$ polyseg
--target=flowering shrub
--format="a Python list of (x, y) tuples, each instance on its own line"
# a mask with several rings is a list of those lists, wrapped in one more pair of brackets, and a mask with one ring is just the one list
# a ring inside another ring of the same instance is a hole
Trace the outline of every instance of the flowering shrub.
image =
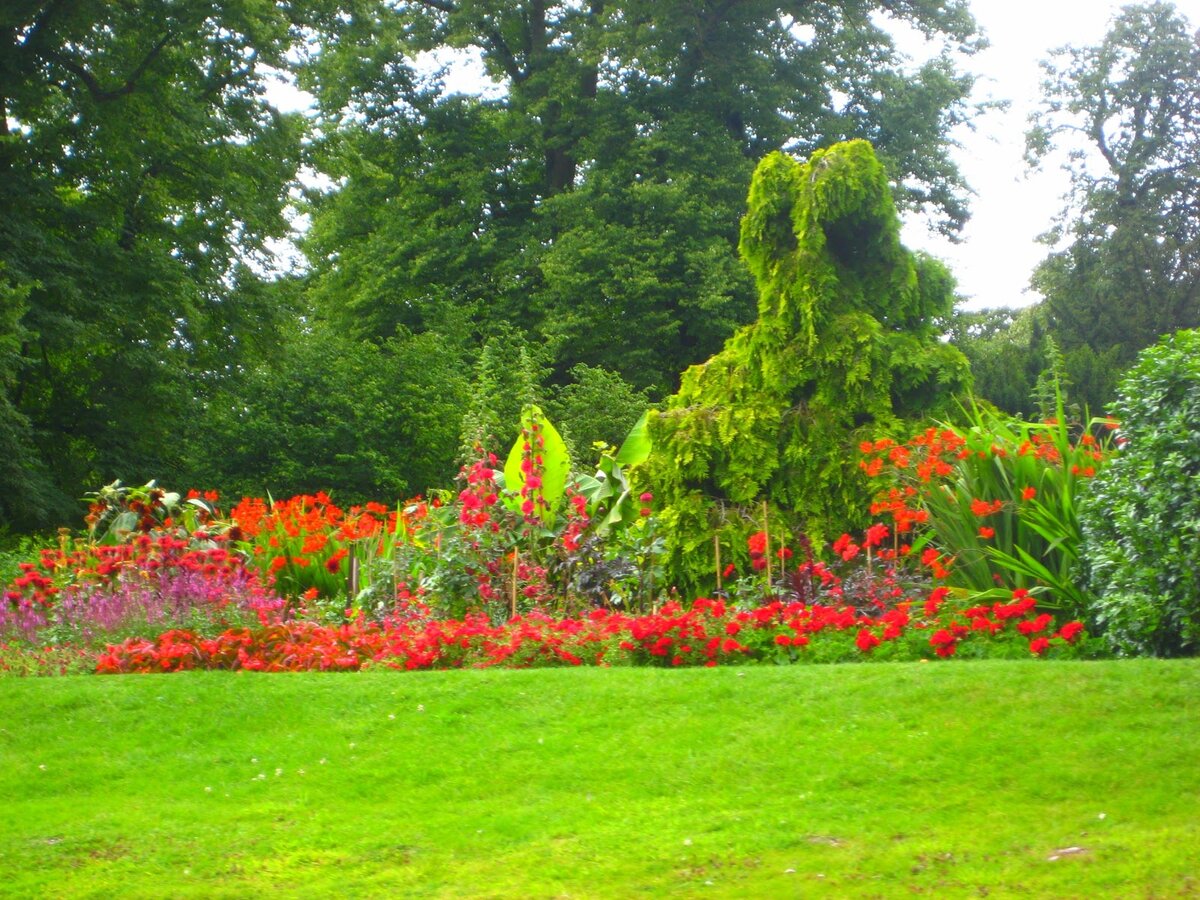
[(662, 542), (654, 533), (649, 493), (633, 502), (622, 467), (644, 459), (644, 438), (635, 431), (620, 451), (606, 451), (596, 476), (568, 477), (570, 467), (565, 444), (537, 407), (528, 407), (522, 415), (521, 430), (502, 472), (497, 456), (477, 446), (477, 458), (461, 469), (456, 490), (436, 492), (429, 501), (416, 497), (395, 513), (376, 503), (342, 512), (324, 493), (274, 503), (246, 497), (233, 509), (227, 527), (231, 545), (244, 551), (279, 593), (295, 603), (297, 609), (336, 621), (349, 609), (383, 617), (397, 600), (422, 600), (446, 618), (481, 612), (496, 623), (536, 608), (570, 609), (595, 604), (627, 605), (635, 597), (644, 604), (653, 595), (655, 566)]
[(182, 500), (179, 494), (160, 488), (153, 480), (141, 487), (124, 485), (118, 480), (87, 496), (88, 510), (85, 520), (90, 544), (123, 543), (132, 535), (174, 531), (185, 536), (206, 529), (215, 517), (217, 493), (209, 491), (202, 495), (193, 490)]
[(89, 644), (148, 629), (186, 623), (215, 630), (240, 622), (265, 624), (279, 617), (284, 604), (237, 555), (229, 552), (219, 539), (198, 550), (191, 542), (164, 534), (138, 534), (126, 543), (109, 545), (67, 544), (41, 551), (38, 563), (21, 563), (22, 574), (9, 585), (0, 608), (0, 639), (30, 643)]
[(936, 552), (949, 582), (985, 597), (993, 597), (1022, 588), (1036, 594), (1041, 605), (1074, 616), (1085, 615), (1094, 599), (1078, 585), (1077, 572), (1081, 533), (1076, 510), (1079, 496), (1108, 459), (1107, 445), (1086, 430), (1075, 440), (1065, 421), (1021, 422), (975, 407), (969, 427), (930, 428), (902, 444), (886, 438), (860, 445), (862, 470), (881, 485), (870, 514), (890, 517), (896, 532), (918, 546), (925, 544), (925, 553)]
[(1028, 592), (1015, 591), (1009, 602), (963, 608), (950, 602), (948, 588), (937, 588), (920, 604), (903, 603), (875, 616), (852, 607), (775, 601), (751, 610), (740, 610), (718, 599), (698, 599), (689, 609), (671, 601), (655, 612), (639, 616), (598, 608), (581, 618), (557, 619), (536, 611), (497, 626), (481, 615), (452, 620), (433, 619), (418, 609), (377, 623), (360, 616), (337, 627), (299, 620), (257, 628), (232, 629), (210, 639), (185, 630), (169, 630), (153, 640), (133, 639), (108, 647), (98, 658), (98, 673), (167, 672), (197, 668), (272, 671), (324, 670), (343, 671), (378, 665), (404, 670), (493, 666), (518, 667), (600, 665), (712, 666), (764, 662), (781, 664), (879, 659), (944, 659), (952, 656), (1069, 657), (1089, 652), (1082, 623), (1075, 621), (1057, 628), (1051, 615), (1038, 613)]

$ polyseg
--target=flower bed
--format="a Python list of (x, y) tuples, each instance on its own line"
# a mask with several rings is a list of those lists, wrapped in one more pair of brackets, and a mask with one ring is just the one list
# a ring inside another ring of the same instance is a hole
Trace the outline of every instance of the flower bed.
[(104, 674), (166, 672), (200, 669), (271, 671), (345, 671), (377, 666), (408, 670), (499, 666), (516, 668), (592, 665), (712, 666), (761, 662), (785, 664), (879, 659), (904, 660), (994, 656), (1071, 657), (1086, 653), (1088, 644), (1080, 621), (1057, 627), (1051, 615), (1036, 613), (1035, 600), (1023, 591), (1015, 591), (1012, 602), (953, 609), (946, 588), (938, 588), (920, 605), (903, 604), (873, 616), (850, 607), (775, 601), (751, 610), (739, 610), (720, 600), (698, 599), (689, 609), (671, 601), (652, 614), (636, 616), (597, 608), (582, 618), (557, 619), (536, 611), (496, 626), (480, 615), (456, 620), (430, 619), (420, 611), (375, 622), (359, 617), (336, 627), (303, 620), (256, 628), (228, 629), (212, 639), (175, 628), (154, 639), (130, 639), (107, 648), (99, 657), (96, 671)]

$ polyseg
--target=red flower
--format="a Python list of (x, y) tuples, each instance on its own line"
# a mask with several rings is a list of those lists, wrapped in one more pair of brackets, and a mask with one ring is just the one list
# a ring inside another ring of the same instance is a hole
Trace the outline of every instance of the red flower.
[(723, 574), (723, 578), (728, 579), (735, 573), (736, 569), (735, 564), (731, 563), (725, 567)]
[(1029, 649), (1034, 655), (1041, 656), (1049, 649), (1050, 645), (1049, 639), (1045, 637), (1039, 637), (1030, 642)]
[(869, 461), (859, 461), (859, 468), (869, 477), (873, 478), (878, 476), (882, 470), (883, 464), (882, 458), (876, 458)]
[(855, 643), (859, 650), (866, 653), (875, 647), (879, 645), (880, 641), (878, 637), (868, 629), (863, 628), (857, 634)]
[(970, 505), (971, 513), (977, 517), (982, 517), (987, 516), (999, 511), (1003, 504), (1001, 500), (991, 501), (991, 502), (978, 499), (973, 499)]
[(983, 539), (989, 539), (995, 536), (995, 529), (987, 526), (981, 526), (978, 530), (979, 537)]
[(940, 605), (944, 602), (951, 590), (947, 587), (942, 586), (932, 590), (924, 606), (924, 612), (927, 617), (931, 618), (937, 615)]
[(1018, 631), (1023, 635), (1027, 636), (1044, 631), (1053, 621), (1053, 617), (1048, 614), (1041, 614), (1036, 619), (1024, 621), (1018, 624)]
[(848, 534), (844, 534), (833, 543), (832, 548), (834, 552), (841, 556), (844, 561), (848, 561), (858, 554), (861, 548), (853, 542)]
[(330, 573), (335, 574), (340, 570), (340, 561), (348, 555), (348, 550), (345, 548), (341, 548), (331, 555), (324, 565)]
[(1035, 497), (1037, 492), (1036, 488), (1032, 487), (1023, 488), (1021, 495), (1023, 501), (1027, 501)]
[(887, 526), (883, 524), (876, 524), (871, 526), (866, 530), (864, 543), (869, 547), (879, 546), (889, 535), (889, 530)]
[(766, 532), (761, 531), (754, 534), (750, 535), (747, 541), (749, 552), (752, 557), (757, 557), (765, 555), (766, 550), (767, 536)]
[(945, 629), (942, 629), (935, 632), (929, 639), (930, 644), (935, 648), (935, 653), (941, 657), (948, 657), (954, 655), (956, 648), (956, 637), (952, 632)]
[(1056, 636), (1061, 638), (1069, 643), (1073, 643), (1074, 641), (1084, 629), (1083, 623), (1079, 621), (1073, 621), (1065, 624), (1058, 632)]

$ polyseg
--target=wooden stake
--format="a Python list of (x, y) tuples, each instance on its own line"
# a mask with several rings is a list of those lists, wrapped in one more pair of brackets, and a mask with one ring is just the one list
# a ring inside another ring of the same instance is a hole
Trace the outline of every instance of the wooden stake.
[(515, 618), (517, 614), (518, 577), (519, 555), (519, 550), (514, 547), (513, 556), (513, 566), (511, 586), (511, 609), (510, 618)]
[(714, 533), (714, 549), (716, 572), (716, 588), (719, 593), (722, 589), (722, 574), (721, 559), (719, 539), (719, 535)]
[(772, 578), (771, 561), (771, 546), (769, 528), (768, 508), (767, 501), (763, 500), (763, 524), (765, 551), (766, 569), (767, 589), (768, 595), (770, 594)]

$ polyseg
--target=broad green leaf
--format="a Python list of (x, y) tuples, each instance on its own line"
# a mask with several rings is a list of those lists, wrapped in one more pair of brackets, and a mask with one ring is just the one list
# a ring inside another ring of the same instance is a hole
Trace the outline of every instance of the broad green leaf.
[[(543, 521), (547, 523), (553, 520), (555, 512), (564, 497), (570, 468), (569, 454), (566, 446), (558, 432), (548, 420), (538, 406), (530, 405), (523, 410), (521, 420), (522, 431), (509, 454), (504, 469), (505, 482), (510, 498), (518, 498), (528, 479), (522, 467), (527, 437), (533, 442), (530, 453), (534, 458), (541, 456), (541, 465), (533, 469), (542, 479), (541, 494), (548, 508), (542, 514)], [(517, 508), (521, 503), (520, 499), (516, 499)], [(537, 446), (538, 437), (542, 442)], [(507, 501), (511, 505), (513, 499)]]
[(652, 442), (647, 425), (648, 409), (638, 420), (630, 431), (615, 458), (616, 463), (625, 467), (631, 467), (641, 464), (648, 458), (652, 448)]

